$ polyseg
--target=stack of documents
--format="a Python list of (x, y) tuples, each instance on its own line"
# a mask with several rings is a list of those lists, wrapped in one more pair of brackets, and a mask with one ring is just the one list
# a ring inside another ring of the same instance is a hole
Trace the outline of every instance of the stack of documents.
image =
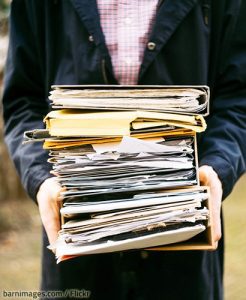
[(185, 137), (181, 139), (166, 141), (161, 138), (155, 139), (156, 143), (151, 139), (142, 140), (125, 136), (119, 143), (91, 144), (92, 150), (83, 147), (74, 148), (72, 152), (66, 150), (49, 152), (52, 157), (48, 161), (54, 164), (52, 173), (56, 176), (61, 185), (66, 187), (66, 191), (62, 193), (63, 199), (96, 195), (112, 194), (116, 193), (141, 191), (155, 189), (171, 188), (172, 187), (193, 185), (197, 183), (196, 178), (196, 172), (194, 164), (194, 153), (193, 146), (194, 140), (190, 137)]
[(187, 113), (196, 113), (203, 112), (207, 107), (207, 100), (208, 90), (204, 87), (197, 88), (187, 87), (170, 87), (157, 86), (153, 87), (123, 86), (120, 88), (112, 86), (106, 87), (90, 87), (81, 89), (81, 86), (66, 87), (67, 86), (59, 87), (51, 91), (51, 95), (50, 98), (53, 108), (77, 108), (81, 109), (128, 110), (136, 110), (159, 111), (157, 112), (167, 111)]
[(50, 150), (49, 161), (52, 165), (52, 173), (64, 188), (60, 195), (64, 202), (61, 208), (62, 227), (55, 247), (58, 261), (64, 260), (79, 255), (136, 249), (171, 244), (187, 240), (207, 230), (209, 222), (208, 189), (199, 186), (197, 158), (196, 133), (206, 130), (206, 124), (202, 115), (207, 115), (209, 92), (207, 87), (171, 87), (159, 86), (155, 87), (121, 86), (54, 86), (50, 98), (53, 108), (62, 110), (53, 110), (45, 118), (46, 129), (25, 132), (25, 142), (44, 140), (44, 148)]
[(119, 198), (115, 195), (113, 199), (107, 200), (99, 197), (83, 202), (79, 201), (70, 203), (66, 202), (61, 210), (62, 216), (69, 218), (62, 227), (56, 249), (57, 256), (64, 259), (68, 256), (101, 253), (123, 250), (144, 248), (152, 246), (169, 244), (189, 239), (206, 229), (204, 223), (208, 218), (208, 209), (203, 205), (203, 201), (207, 199), (208, 195), (206, 189), (181, 190), (144, 192), (133, 194), (122, 194)]

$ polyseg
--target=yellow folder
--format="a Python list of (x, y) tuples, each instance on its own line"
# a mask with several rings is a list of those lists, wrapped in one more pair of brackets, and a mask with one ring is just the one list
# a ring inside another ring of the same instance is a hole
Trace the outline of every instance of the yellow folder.
[(163, 126), (173, 126), (192, 130), (196, 132), (203, 132), (206, 128), (206, 124), (204, 118), (198, 115), (194, 116), (185, 115), (143, 111), (132, 111), (90, 112), (84, 112), (73, 110), (65, 109), (63, 110), (58, 110), (50, 112), (45, 118), (44, 120), (51, 136), (65, 137), (92, 136), (118, 136), (129, 135), (137, 129), (142, 129), (153, 128)]

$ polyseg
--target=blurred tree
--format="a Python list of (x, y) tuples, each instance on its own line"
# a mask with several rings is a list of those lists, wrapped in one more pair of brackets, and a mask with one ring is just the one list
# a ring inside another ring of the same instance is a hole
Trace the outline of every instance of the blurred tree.
[[(7, 150), (3, 140), (3, 122), (0, 116), (0, 201), (8, 200), (10, 199), (17, 200), (25, 197), (25, 194), (19, 180), (12, 163), (9, 158)], [(8, 34), (8, 20), (9, 6), (10, 0), (0, 0), (0, 100), (1, 98), (2, 83), (3, 73), (3, 69), (7, 51), (8, 39), (7, 32)], [(0, 102), (0, 115), (2, 115), (1, 100)]]
[(0, 34), (2, 35), (7, 34), (7, 19), (9, 12), (9, 8), (10, 0), (0, 0)]
[(3, 73), (3, 67), (6, 54), (6, 52), (8, 41), (8, 35), (7, 37), (8, 31), (8, 22), (9, 4), (10, 0), (0, 0), (0, 84), (1, 84)]
[[(12, 163), (9, 158), (7, 149), (3, 141), (2, 119), (0, 119), (1, 120), (0, 125), (0, 201), (11, 200), (9, 199), (16, 200), (22, 199), (26, 197), (15, 170)], [(1, 110), (0, 108), (0, 112), (1, 114)]]
[(10, 0), (0, 0), (0, 11), (3, 12), (7, 12), (9, 8)]

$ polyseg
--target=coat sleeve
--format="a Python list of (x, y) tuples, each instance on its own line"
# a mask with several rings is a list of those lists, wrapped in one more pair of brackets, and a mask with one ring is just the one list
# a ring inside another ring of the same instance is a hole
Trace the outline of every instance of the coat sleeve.
[(37, 36), (34, 35), (31, 13), (27, 1), (12, 1), (10, 17), (9, 21), (10, 27), (10, 39), (5, 72), (3, 96), (3, 109), (5, 128), (5, 140), (12, 158), (25, 188), (32, 199), (36, 200), (36, 194), (41, 183), (50, 176), (50, 167), (47, 161), (47, 155), (46, 151), (42, 149), (41, 143), (35, 143), (23, 145), (22, 143), (24, 131), (39, 128), (44, 128), (43, 121), (42, 121), (48, 110), (48, 102), (46, 99), (44, 88), (44, 72), (40, 57), (39, 50), (37, 46)]
[(246, 29), (246, 2), (242, 0), (238, 11), (230, 15), (232, 22), (236, 26), (224, 26), (224, 35), (226, 36), (228, 47), (220, 47), (219, 56), (223, 58), (220, 64), (211, 99), (211, 117), (207, 119), (208, 128), (202, 136), (200, 142), (199, 152), (200, 156), (200, 165), (211, 165), (217, 173), (222, 182), (223, 190), (223, 198), (228, 196), (237, 180), (245, 171), (246, 167)]

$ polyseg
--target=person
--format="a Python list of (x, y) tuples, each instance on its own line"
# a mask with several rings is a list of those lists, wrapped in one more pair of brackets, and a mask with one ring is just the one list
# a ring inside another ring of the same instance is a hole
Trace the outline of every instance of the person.
[[(195, 300), (223, 299), (223, 234), (221, 239), (221, 221), (220, 216), (221, 200), (228, 196), (237, 180), (245, 170), (246, 154), (244, 141), (246, 140), (246, 17), (246, 2), (238, 0), (177, 0), (153, 1), (141, 0), (135, 1), (55, 0), (13, 0), (11, 4), (10, 25), (10, 41), (5, 73), (3, 100), (6, 140), (9, 150), (23, 183), (31, 198), (37, 201), (45, 229), (43, 233), (43, 261), (41, 290), (47, 291), (75, 289), (89, 291), (88, 299), (184, 299)], [(215, 238), (218, 242), (217, 251), (179, 251), (175, 252), (151, 251), (133, 251), (80, 257), (57, 264), (53, 253), (46, 246), (55, 241), (59, 227), (58, 197), (60, 188), (49, 173), (51, 167), (47, 162), (47, 154), (38, 143), (22, 145), (23, 131), (44, 127), (42, 121), (49, 109), (48, 96), (52, 84), (124, 84), (122, 83), (144, 85), (209, 85), (211, 92), (210, 115), (207, 119), (208, 129), (198, 136), (200, 173), (202, 183), (211, 186), (212, 212), (215, 224)]]

